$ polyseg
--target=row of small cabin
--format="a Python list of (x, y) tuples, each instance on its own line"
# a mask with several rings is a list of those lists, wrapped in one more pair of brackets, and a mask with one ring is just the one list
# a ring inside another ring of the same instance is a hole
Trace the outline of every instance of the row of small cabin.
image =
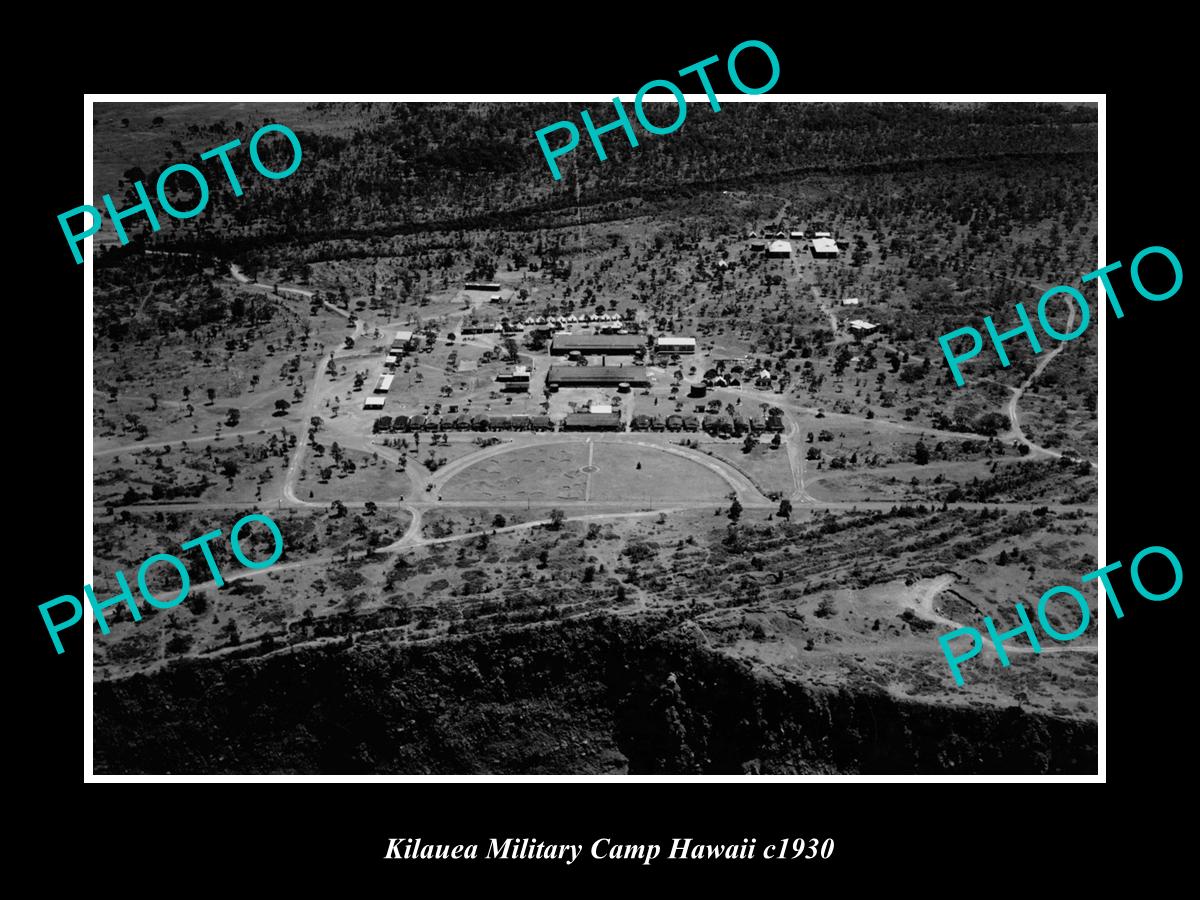
[[(619, 412), (591, 413), (572, 413), (559, 420), (543, 415), (515, 415), (463, 414), (443, 416), (418, 414), (379, 417), (374, 424), (374, 432), (514, 431), (626, 431)], [(632, 417), (631, 431), (648, 431), (697, 432), (702, 429), (711, 434), (739, 436), (748, 433), (757, 435), (765, 431), (780, 432), (784, 429), (782, 418), (777, 415), (747, 418), (720, 414), (692, 415), (672, 414), (665, 417), (640, 414)]]

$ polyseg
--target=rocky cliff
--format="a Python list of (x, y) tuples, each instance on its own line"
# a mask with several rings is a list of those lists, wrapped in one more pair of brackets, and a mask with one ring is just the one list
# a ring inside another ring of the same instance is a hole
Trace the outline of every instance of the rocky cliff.
[(751, 664), (705, 646), (692, 625), (665, 618), (596, 617), (410, 646), (364, 641), (279, 652), (260, 658), (182, 662), (160, 671), (95, 684), (95, 766), (98, 773), (764, 773), (1094, 773), (1098, 730), (1094, 722), (1031, 714), (1016, 708), (962, 708), (900, 700), (876, 688), (830, 690), (760, 673)]

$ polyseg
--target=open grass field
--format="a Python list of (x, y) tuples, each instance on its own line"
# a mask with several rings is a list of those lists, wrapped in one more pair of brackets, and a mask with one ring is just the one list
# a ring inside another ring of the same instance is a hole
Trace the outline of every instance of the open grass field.
[(562, 443), (538, 447), (526, 447), (488, 458), (451, 477), (442, 490), (442, 496), (449, 500), (496, 499), (525, 501), (543, 503), (559, 499), (583, 500), (588, 475), (581, 470), (588, 464), (586, 444)]
[(681, 501), (698, 500), (719, 501), (732, 490), (728, 482), (702, 464), (664, 451), (626, 443), (595, 441), (592, 457), (596, 470), (591, 476), (589, 499), (601, 501), (622, 500), (634, 504), (646, 501)]
[(729, 464), (748, 477), (764, 495), (779, 493), (786, 496), (792, 494), (796, 487), (785, 447), (771, 448), (768, 441), (761, 441), (748, 453), (743, 452), (741, 441), (718, 441), (700, 441), (700, 449)]

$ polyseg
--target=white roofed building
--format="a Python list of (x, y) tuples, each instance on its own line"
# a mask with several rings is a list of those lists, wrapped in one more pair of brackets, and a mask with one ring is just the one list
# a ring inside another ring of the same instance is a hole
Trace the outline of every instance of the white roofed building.
[(848, 326), (856, 335), (861, 335), (874, 333), (880, 326), (865, 320), (857, 319), (849, 321)]
[(656, 352), (679, 354), (691, 354), (696, 352), (696, 339), (691, 337), (661, 336), (656, 339), (655, 346)]
[(812, 255), (817, 258), (837, 258), (839, 251), (836, 242), (828, 237), (816, 237), (811, 241)]

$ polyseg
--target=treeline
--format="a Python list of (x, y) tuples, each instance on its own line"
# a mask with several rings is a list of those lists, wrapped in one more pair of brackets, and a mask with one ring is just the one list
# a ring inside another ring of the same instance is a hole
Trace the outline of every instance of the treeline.
[[(284, 235), (308, 240), (395, 233), (409, 227), (488, 228), (519, 215), (574, 206), (576, 179), (583, 188), (582, 202), (589, 205), (631, 198), (669, 197), (687, 184), (703, 189), (795, 173), (875, 173), (947, 161), (1096, 154), (1095, 108), (1020, 104), (963, 105), (899, 104), (736, 104), (716, 114), (702, 105), (690, 110), (684, 130), (665, 141), (641, 133), (638, 148), (630, 148), (619, 131), (605, 137), (608, 161), (601, 163), (586, 142), (563, 160), (564, 180), (553, 182), (532, 132), (546, 122), (575, 117), (577, 110), (561, 104), (380, 104), (367, 111), (351, 103), (310, 113), (321, 128), (307, 131), (302, 116), (291, 123), (304, 147), (304, 164), (294, 177), (266, 184), (247, 182), (244, 196), (212, 207), (212, 213), (172, 228), (173, 246), (212, 247), (239, 235), (249, 241)], [(598, 122), (608, 121), (607, 110), (591, 105)], [(158, 170), (142, 173), (154, 180)]]

